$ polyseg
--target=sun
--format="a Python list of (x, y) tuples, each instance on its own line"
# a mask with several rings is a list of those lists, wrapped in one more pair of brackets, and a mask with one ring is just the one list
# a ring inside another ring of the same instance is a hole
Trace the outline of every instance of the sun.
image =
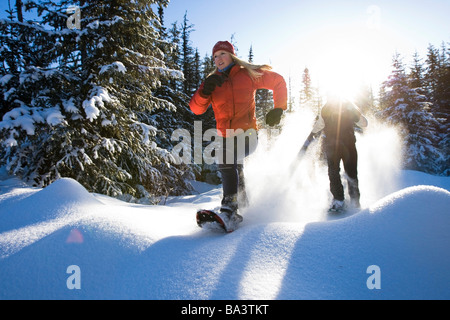
[(395, 45), (392, 40), (389, 29), (375, 30), (366, 27), (365, 23), (361, 24), (350, 23), (341, 25), (325, 24), (318, 28), (301, 33), (292, 38), (285, 46), (281, 46), (276, 53), (274, 61), (274, 70), (280, 70), (285, 75), (289, 75), (289, 81), (292, 77), (293, 92), (300, 92), (303, 85), (299, 76), (308, 68), (312, 87), (316, 89), (323, 103), (327, 93), (335, 93), (341, 96), (354, 101), (361, 97), (361, 93), (371, 92), (376, 97), (383, 81), (387, 80), (391, 70), (391, 60)]
[(364, 83), (368, 81), (367, 76), (367, 61), (365, 61), (365, 56), (361, 49), (350, 43), (338, 43), (331, 46), (329, 51), (322, 54), (318, 57), (317, 68), (317, 76), (319, 88), (322, 94), (332, 93), (347, 99), (354, 99), (362, 87)]
[(314, 78), (321, 95), (325, 96), (328, 93), (333, 93), (347, 99), (354, 100), (363, 88), (371, 87), (376, 90), (383, 79), (386, 79), (387, 71), (390, 65), (390, 61), (383, 60), (379, 52), (384, 50), (382, 43), (374, 38), (367, 30), (347, 27), (348, 28), (337, 28), (333, 30), (329, 28), (315, 34), (314, 44), (316, 55), (310, 62), (311, 66), (310, 71), (313, 79)]

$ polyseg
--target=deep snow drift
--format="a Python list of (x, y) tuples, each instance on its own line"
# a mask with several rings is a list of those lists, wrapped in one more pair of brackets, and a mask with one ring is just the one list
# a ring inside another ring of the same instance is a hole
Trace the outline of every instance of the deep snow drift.
[[(221, 190), (196, 182), (197, 195), (169, 198), (165, 206), (150, 206), (125, 203), (105, 196), (89, 193), (77, 182), (71, 179), (61, 179), (44, 189), (31, 188), (0, 170), (0, 299), (450, 299), (450, 178), (433, 176), (418, 172), (398, 170), (395, 158), (393, 134), (387, 129), (376, 132), (376, 137), (369, 132), (359, 138), (361, 187), (363, 210), (333, 217), (326, 213), (329, 197), (326, 170), (320, 162), (306, 158), (293, 173), (286, 170), (295, 152), (282, 147), (288, 139), (302, 140), (308, 132), (280, 136), (268, 155), (263, 133), (260, 146), (246, 168), (251, 204), (243, 213), (245, 219), (240, 229), (230, 234), (216, 234), (199, 229), (195, 222), (195, 209), (216, 207), (220, 202)], [(371, 282), (380, 288), (369, 289)], [(80, 288), (70, 289), (73, 283)]]
[[(219, 201), (220, 191), (216, 189), (175, 202), (168, 206), (146, 206), (126, 204), (103, 196), (89, 194), (73, 179), (61, 179), (45, 189), (39, 190), (16, 186), (17, 181), (7, 180), (1, 182), (0, 237), (0, 299), (28, 298), (37, 299), (121, 298), (176, 299), (404, 299), (450, 299), (450, 257), (448, 250), (450, 243), (450, 193), (442, 188), (431, 186), (415, 186), (403, 189), (382, 199), (363, 211), (338, 220), (309, 223), (245, 221), (240, 229), (229, 235), (209, 233), (196, 228), (193, 213), (197, 207)], [(448, 188), (448, 178), (437, 178), (414, 172), (404, 172), (405, 180), (414, 181), (423, 180)], [(81, 288), (70, 290), (67, 286), (67, 268), (73, 265), (79, 266)], [(379, 266), (381, 289), (369, 290), (366, 283), (371, 274), (367, 274), (367, 268), (373, 265)]]

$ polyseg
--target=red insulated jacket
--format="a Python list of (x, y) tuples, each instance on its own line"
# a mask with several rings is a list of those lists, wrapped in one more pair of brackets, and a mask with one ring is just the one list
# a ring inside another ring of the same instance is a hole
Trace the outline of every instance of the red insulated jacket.
[(256, 80), (252, 80), (246, 69), (238, 65), (234, 65), (230, 71), (229, 75), (221, 87), (216, 87), (210, 96), (205, 96), (201, 93), (204, 85), (203, 83), (193, 96), (189, 104), (192, 112), (198, 115), (206, 112), (208, 106), (212, 104), (216, 120), (217, 129), (220, 136), (227, 137), (226, 129), (243, 129), (244, 131), (252, 128), (257, 130), (255, 108), (255, 93), (257, 89), (268, 89), (273, 91), (274, 107), (286, 110), (287, 106), (287, 90), (284, 78), (280, 75), (271, 71), (262, 71), (263, 75)]

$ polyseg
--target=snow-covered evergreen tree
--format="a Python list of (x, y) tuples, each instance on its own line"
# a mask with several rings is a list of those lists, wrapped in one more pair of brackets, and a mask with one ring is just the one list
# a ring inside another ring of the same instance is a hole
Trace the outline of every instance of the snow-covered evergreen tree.
[[(61, 19), (54, 11), (48, 10), (45, 18), (40, 21), (24, 20), (20, 22), (19, 13), (16, 20), (11, 12), (8, 20), (2, 20), (0, 24), (3, 32), (1, 32), (2, 55), (4, 60), (0, 84), (6, 108), (0, 123), (0, 136), (2, 137), (1, 160), (6, 162), (11, 172), (39, 184), (43, 181), (48, 179), (48, 170), (51, 160), (46, 155), (48, 142), (55, 143), (55, 148), (59, 148), (58, 142), (62, 132), (57, 127), (66, 126), (63, 103), (70, 100), (72, 83), (79, 79), (70, 67), (58, 68), (53, 65), (66, 57), (62, 54), (61, 33), (51, 30), (53, 23), (59, 23)], [(32, 10), (42, 13), (46, 5), (32, 1), (27, 1), (25, 10)]]
[[(212, 108), (208, 108), (206, 112), (203, 115), (197, 116), (193, 119), (200, 120), (201, 120), (203, 125), (203, 130), (213, 129), (216, 128), (216, 123), (214, 113)], [(202, 82), (203, 81), (208, 77), (208, 76), (215, 68), (214, 60), (211, 54), (206, 54), (201, 64), (200, 77)]]
[(450, 175), (450, 153), (447, 151), (450, 150), (450, 124), (449, 120), (450, 116), (450, 49), (446, 48), (445, 43), (442, 42), (441, 51), (430, 44), (428, 50), (426, 62), (427, 64), (424, 80), (426, 85), (427, 93), (433, 103), (432, 112), (433, 114), (439, 122), (438, 133), (440, 137), (439, 146), (446, 156), (443, 166), (445, 167), (444, 175)]
[[(107, 0), (103, 1), (51, 2), (29, 3), (40, 11), (41, 20), (33, 24), (33, 29), (39, 33), (31, 47), (49, 57), (45, 65), (32, 64), (28, 69), (23, 70), (17, 80), (25, 93), (28, 88), (28, 100), (14, 100), (14, 108), (5, 115), (0, 125), (4, 148), (2, 154), (2, 161), (7, 163), (10, 171), (43, 187), (60, 177), (73, 177), (89, 190), (114, 196), (127, 195), (139, 198), (183, 192), (190, 187), (184, 181), (183, 173), (172, 165), (173, 158), (169, 151), (156, 145), (156, 136), (163, 125), (152, 116), (156, 109), (175, 110), (174, 104), (167, 100), (154, 96), (154, 92), (160, 87), (162, 79), (183, 77), (181, 72), (167, 68), (164, 62), (164, 54), (158, 46), (159, 41), (155, 26), (157, 17), (152, 8), (153, 4), (168, 5), (166, 0), (144, 1)], [(72, 15), (65, 10), (71, 5), (76, 5), (81, 10), (81, 29), (67, 29), (67, 20)], [(54, 49), (38, 47), (49, 43)], [(12, 79), (3, 78), (2, 83), (9, 83)]]
[(436, 130), (438, 124), (430, 110), (431, 103), (427, 101), (426, 95), (420, 94), (421, 88), (411, 88), (409, 79), (401, 58), (399, 54), (395, 54), (393, 60), (393, 70), (387, 81), (383, 83), (384, 94), (382, 103), (383, 109), (379, 112), (379, 116), (387, 122), (400, 128), (404, 139), (404, 159), (406, 168), (414, 169), (434, 173), (439, 173), (441, 169), (440, 164), (443, 158), (443, 154), (437, 147), (437, 143), (439, 139)]
[(212, 54), (205, 54), (205, 56), (202, 62), (202, 69), (201, 74), (203, 79), (206, 79), (209, 74), (214, 70), (215, 66), (213, 58), (211, 55)]
[(186, 11), (183, 19), (183, 23), (181, 27), (182, 51), (182, 69), (184, 76), (185, 80), (183, 83), (183, 91), (187, 96), (192, 96), (198, 88), (198, 81), (200, 77), (199, 63), (196, 63), (195, 52), (194, 48), (191, 45), (190, 35), (193, 30), (193, 25), (189, 21), (187, 17), (187, 11)]
[(442, 89), (440, 97), (440, 109), (436, 115), (441, 123), (441, 127), (440, 132), (441, 140), (439, 145), (444, 154), (445, 157), (443, 165), (444, 170), (443, 174), (450, 177), (450, 47), (445, 48), (443, 44), (441, 55), (442, 66), (442, 70), (440, 78), (442, 84), (440, 88)]
[[(421, 90), (424, 90), (425, 88), (424, 71), (424, 67), (420, 57), (417, 51), (416, 50), (413, 56), (413, 64), (410, 69), (409, 77), (409, 81), (410, 87), (415, 88), (421, 88)], [(426, 91), (422, 91), (423, 95), (428, 93)]]
[(434, 47), (431, 43), (428, 47), (425, 72), (424, 78), (425, 86), (427, 90), (427, 95), (434, 104), (437, 100), (436, 94), (437, 94), (439, 83), (440, 64), (439, 57), (439, 50)]
[(305, 68), (302, 75), (302, 88), (300, 91), (300, 106), (305, 107), (311, 108), (312, 110), (313, 95), (313, 91), (311, 79), (310, 75), (309, 70), (306, 66)]

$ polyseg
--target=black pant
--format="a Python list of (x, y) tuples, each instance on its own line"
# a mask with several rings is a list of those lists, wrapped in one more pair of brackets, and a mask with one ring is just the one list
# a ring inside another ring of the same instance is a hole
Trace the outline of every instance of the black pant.
[(223, 196), (239, 194), (237, 192), (245, 192), (245, 181), (243, 169), (243, 164), (238, 165), (234, 164), (219, 164), (219, 170), (221, 174), (223, 187)]
[[(238, 136), (233, 138), (224, 138), (221, 153), (222, 161), (219, 161), (218, 167), (222, 177), (223, 193), (224, 196), (238, 194), (238, 192), (245, 192), (245, 184), (243, 166), (244, 159), (256, 149), (257, 137), (251, 139), (247, 138), (241, 140), (241, 143), (238, 143)], [(230, 143), (232, 139), (234, 143)], [(254, 134), (256, 135), (256, 130)]]
[(360, 196), (357, 173), (357, 163), (358, 157), (355, 143), (332, 143), (330, 144), (326, 143), (326, 151), (328, 167), (328, 173), (330, 184), (330, 190), (335, 200), (344, 201), (344, 191), (340, 174), (340, 162), (342, 160), (347, 178), (349, 195), (352, 200), (359, 202)]

